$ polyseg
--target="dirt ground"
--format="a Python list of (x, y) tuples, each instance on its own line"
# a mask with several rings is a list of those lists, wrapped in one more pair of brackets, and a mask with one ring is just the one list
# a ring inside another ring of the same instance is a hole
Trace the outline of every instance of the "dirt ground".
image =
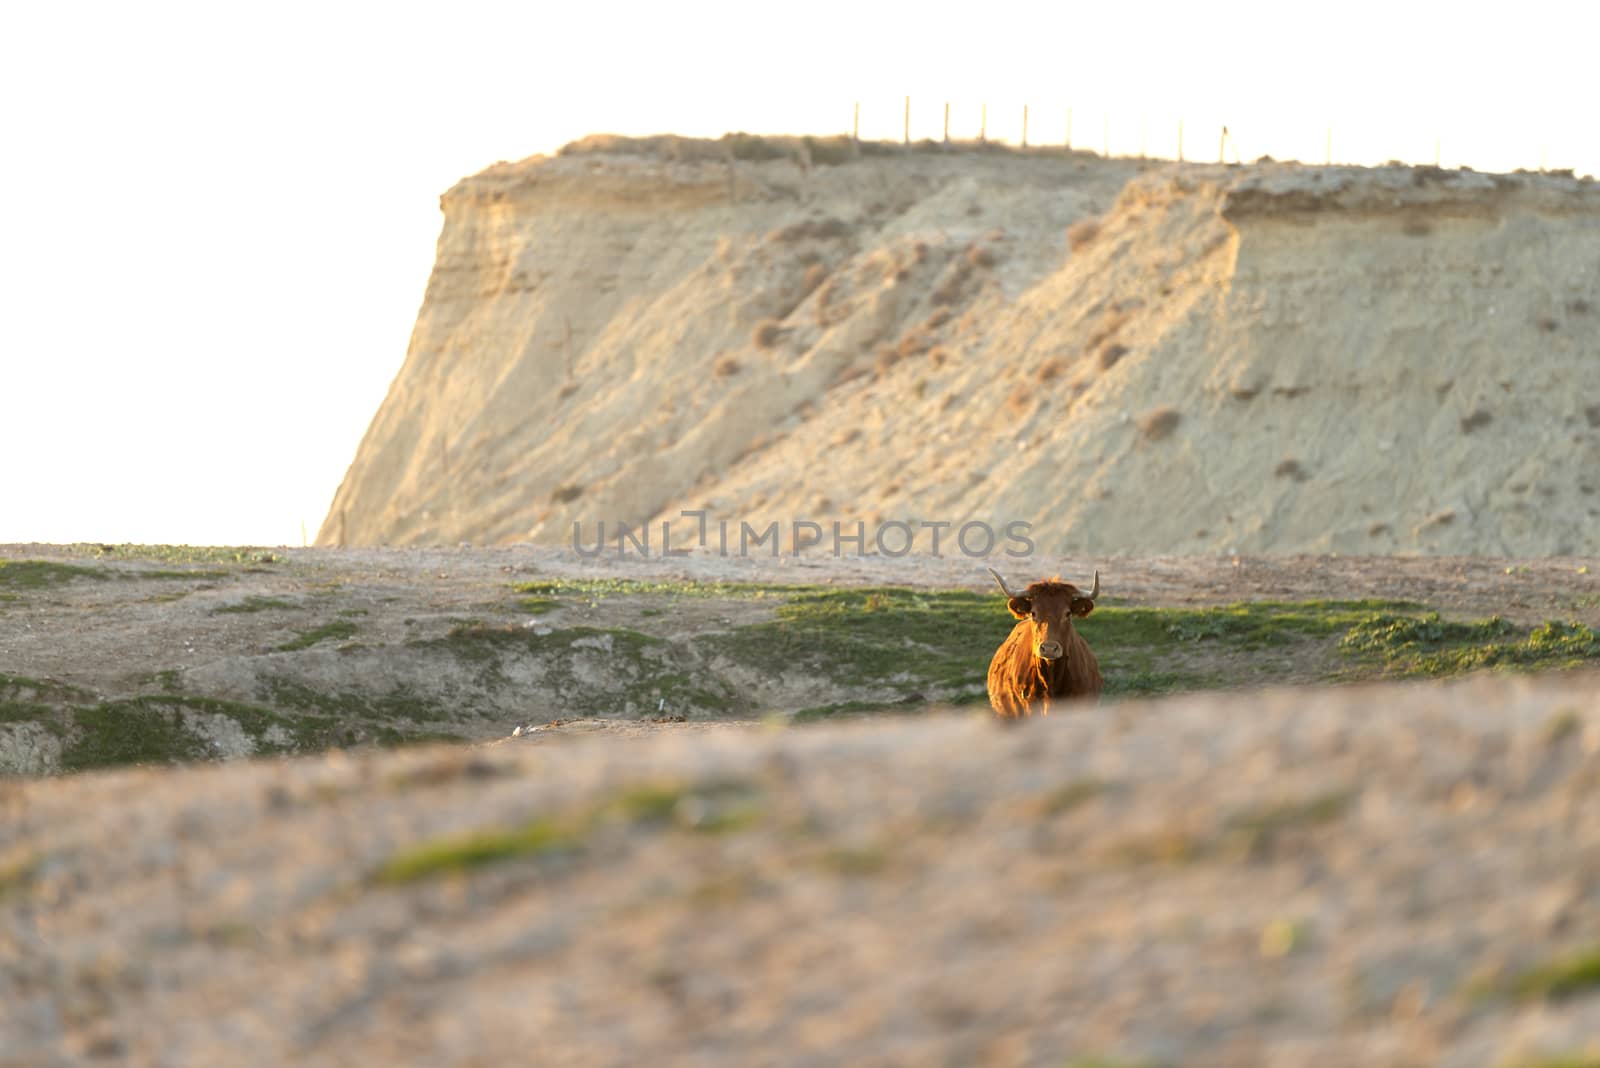
[[(412, 549), (274, 549), (272, 566), (231, 566), (223, 577), (197, 579), (192, 593), (177, 598), (173, 581), (72, 584), (0, 609), (0, 672), (65, 681), (107, 692), (156, 671), (201, 665), (208, 659), (254, 651), (293, 632), (267, 613), (216, 614), (216, 610), (255, 597), (337, 597), (340, 610), (366, 613), (361, 624), (378, 641), (412, 638), (480, 612), (504, 596), (510, 583), (562, 578), (688, 579), (705, 581), (994, 589), (985, 566), (994, 566), (1015, 585), (1054, 574), (1084, 582), (1096, 568), (1101, 574), (1104, 603), (1161, 606), (1219, 604), (1253, 600), (1380, 599), (1416, 601), (1462, 617), (1502, 616), (1522, 623), (1573, 618), (1600, 627), (1600, 557), (1545, 558), (1305, 556), (1236, 557), (1160, 556), (1054, 557), (1023, 561), (947, 557), (724, 557), (703, 553), (670, 560), (608, 554), (585, 560), (570, 550), (536, 546), (504, 548)], [(84, 554), (44, 545), (0, 545), (0, 558), (94, 564)], [(103, 565), (132, 574), (169, 565), (111, 557)], [(740, 611), (759, 619), (761, 606), (718, 606), (718, 611)], [(177, 565), (203, 571), (212, 565), (200, 562)]]
[(571, 734), (558, 744), (380, 752), (0, 783), (0, 1065), (401, 1064), (702, 1065), (1503, 1065), (1600, 1052), (1593, 960), (1600, 938), (1599, 679), (1569, 677), (1203, 697), (1111, 707), (1007, 729), (973, 715), (790, 730), (692, 729), (629, 738)]
[[(1600, 677), (1575, 675), (1194, 696), (1115, 704), (1007, 729), (972, 711), (821, 726), (547, 718), (487, 743), (0, 781), (0, 1066), (464, 1064), (1334, 1066), (1589, 1064), (1600, 1054), (1600, 776)], [(247, 597), (314, 598), (332, 589), (372, 632), (403, 637), (479, 611), (515, 580), (595, 575), (985, 588), (991, 580), (973, 560), (583, 561), (551, 549), (277, 550), (268, 565), (109, 559), (95, 567), (219, 570), (218, 578), (75, 581), (0, 604), (0, 672), (112, 691), (157, 671), (262, 648), (289, 633), (267, 613), (214, 613)], [(1011, 580), (1101, 570), (1106, 593), (1141, 605), (1357, 597), (1415, 599), (1463, 616), (1600, 619), (1593, 560), (1233, 559), (1052, 560), (1006, 569)], [(83, 555), (43, 546), (4, 546), (0, 558), (84, 563)]]

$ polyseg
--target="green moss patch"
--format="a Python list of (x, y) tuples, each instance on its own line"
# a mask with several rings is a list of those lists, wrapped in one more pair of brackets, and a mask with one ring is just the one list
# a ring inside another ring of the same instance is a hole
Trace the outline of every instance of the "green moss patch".
[(1548, 670), (1581, 666), (1586, 662), (1600, 659), (1600, 638), (1584, 623), (1551, 621), (1527, 630), (1498, 617), (1472, 622), (1444, 621), (1436, 611), (1412, 618), (1378, 613), (1352, 626), (1339, 644), (1347, 654), (1379, 663), (1387, 674), (1406, 676), (1446, 676), (1487, 668), (1510, 670)]
[(213, 609), (213, 614), (248, 614), (266, 611), (298, 609), (300, 606), (294, 602), (280, 598), (261, 596), (249, 596), (240, 602)]
[(73, 581), (86, 580), (101, 581), (108, 577), (108, 572), (98, 569), (38, 560), (14, 560), (0, 559), (0, 588), (15, 590), (39, 590), (65, 585)]
[(1600, 947), (1592, 947), (1563, 956), (1527, 970), (1514, 977), (1506, 986), (1506, 991), (1520, 999), (1559, 999), (1600, 989)]
[(468, 872), (488, 865), (580, 852), (594, 831), (606, 823), (672, 827), (702, 833), (724, 833), (752, 826), (763, 813), (759, 786), (742, 780), (716, 780), (704, 783), (647, 782), (628, 785), (614, 795), (578, 809), (536, 818), (513, 828), (490, 828), (435, 839), (399, 851), (375, 871), (375, 882), (397, 886), (439, 876)]
[(536, 858), (559, 852), (574, 852), (578, 846), (578, 837), (573, 828), (540, 818), (520, 827), (504, 830), (487, 830), (430, 841), (397, 853), (376, 872), (376, 881), (386, 884), (406, 884), (426, 878), (466, 871), (510, 860)]
[(139, 570), (98, 568), (40, 560), (14, 560), (0, 559), (0, 588), (19, 591), (36, 591), (60, 587), (76, 581), (104, 581), (110, 579), (137, 580), (146, 579), (203, 580), (227, 577), (228, 572), (199, 570), (146, 569)]
[(307, 649), (324, 641), (349, 639), (358, 631), (356, 625), (346, 620), (337, 620), (302, 633), (289, 641), (276, 647), (277, 652), (292, 652)]
[(43, 680), (22, 676), (0, 673), (0, 701), (7, 701), (56, 705), (92, 702), (98, 699), (93, 694), (80, 687), (51, 680)]

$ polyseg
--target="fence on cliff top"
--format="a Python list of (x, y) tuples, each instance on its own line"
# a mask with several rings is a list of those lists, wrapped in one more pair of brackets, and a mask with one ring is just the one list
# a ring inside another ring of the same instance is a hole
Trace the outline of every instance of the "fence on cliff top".
[(1036, 150), (1054, 148), (1086, 150), (1108, 156), (1202, 162), (1244, 163), (1265, 157), (1314, 164), (1375, 165), (1391, 161), (1488, 170), (1535, 170), (1559, 173), (1600, 171), (1600, 151), (1568, 144), (1569, 138), (1543, 138), (1520, 129), (1497, 141), (1505, 132), (1485, 122), (1467, 131), (1442, 127), (1422, 134), (1419, 122), (1407, 121), (1408, 128), (1372, 129), (1370, 124), (1234, 124), (1217, 115), (1132, 114), (1060, 104), (1041, 107), (1026, 102), (1005, 105), (925, 103), (906, 95), (892, 104), (855, 101), (850, 117), (849, 136), (855, 142), (866, 140), (904, 144), (977, 144)]

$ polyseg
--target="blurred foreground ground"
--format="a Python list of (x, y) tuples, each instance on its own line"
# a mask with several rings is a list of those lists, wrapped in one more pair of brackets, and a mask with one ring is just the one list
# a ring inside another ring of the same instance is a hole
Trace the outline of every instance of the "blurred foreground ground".
[(38, 1066), (99, 1060), (123, 1064), (976, 1065), (1498, 1065), (1600, 1050), (1600, 698), (1592, 674), (1189, 697), (1107, 707), (1005, 729), (972, 714), (801, 729), (724, 726), (623, 737), (538, 734), (490, 745), (123, 772), (0, 784), (0, 1064)]

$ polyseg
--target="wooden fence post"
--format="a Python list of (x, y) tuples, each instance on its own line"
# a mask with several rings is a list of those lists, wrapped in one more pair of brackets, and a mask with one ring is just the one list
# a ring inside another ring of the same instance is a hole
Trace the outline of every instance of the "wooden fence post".
[(1065, 148), (1070, 152), (1072, 145), (1072, 108), (1068, 107), (1067, 114)]
[(1222, 125), (1219, 141), (1219, 156), (1218, 160), (1219, 164), (1225, 164), (1225, 156), (1226, 144), (1228, 136), (1228, 127)]
[(911, 99), (908, 94), (905, 98), (904, 113), (904, 131), (903, 136), (904, 144), (908, 147), (910, 142), (909, 134)]
[(859, 143), (859, 116), (860, 106), (858, 101), (854, 106), (854, 117), (852, 131), (852, 142)]
[(1178, 122), (1177, 141), (1177, 159), (1181, 164), (1184, 160), (1183, 133), (1183, 122), (1180, 118)]
[(1028, 105), (1023, 105), (1021, 147), (1026, 150), (1028, 143)]
[(981, 107), (979, 140), (980, 144), (986, 143), (986, 118), (987, 106), (985, 102)]
[(944, 105), (943, 141), (947, 146), (950, 140), (949, 135), (950, 104), (947, 100)]

